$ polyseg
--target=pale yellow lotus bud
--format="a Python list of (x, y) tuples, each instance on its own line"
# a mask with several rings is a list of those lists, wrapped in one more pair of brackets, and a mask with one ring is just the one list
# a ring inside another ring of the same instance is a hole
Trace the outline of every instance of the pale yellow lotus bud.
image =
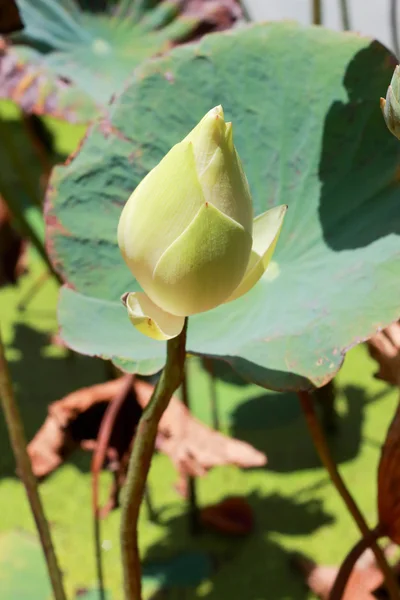
[(130, 318), (140, 331), (157, 339), (167, 339), (179, 334), (186, 316), (209, 310), (248, 291), (262, 275), (272, 255), (287, 206), (277, 207), (254, 220), (255, 232), (253, 237), (253, 208), (248, 183), (233, 142), (231, 123), (225, 123), (222, 106), (210, 110), (183, 141), (174, 146), (155, 168), (148, 174), (131, 195), (122, 212), (118, 228), (118, 242), (124, 259), (145, 293), (124, 295)]

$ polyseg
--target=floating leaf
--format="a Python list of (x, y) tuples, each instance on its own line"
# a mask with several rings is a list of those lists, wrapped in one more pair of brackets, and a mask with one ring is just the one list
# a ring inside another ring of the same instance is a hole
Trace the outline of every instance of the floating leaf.
[(42, 550), (39, 543), (35, 537), (19, 531), (12, 531), (1, 534), (0, 539), (0, 587), (2, 600), (20, 600), (24, 599), (35, 600), (50, 600), (52, 596), (50, 583)]
[(58, 312), (63, 338), (70, 347), (82, 353), (110, 358), (125, 370), (149, 374), (161, 368), (165, 361), (165, 344), (142, 337), (131, 325), (118, 297), (127, 290), (139, 289), (121, 258), (115, 239), (119, 212), (134, 188), (176, 142), (182, 139), (211, 107), (222, 103), (227, 118), (233, 122), (235, 142), (250, 183), (256, 215), (283, 202), (290, 205), (273, 262), (260, 282), (245, 297), (189, 319), (188, 351), (225, 360), (244, 378), (271, 389), (303, 389), (326, 384), (340, 368), (346, 351), (399, 317), (400, 263), (398, 259), (400, 216), (398, 208), (400, 144), (388, 133), (379, 109), (379, 98), (392, 77), (394, 58), (382, 45), (357, 35), (339, 33), (319, 28), (305, 28), (288, 22), (262, 24), (204, 38), (199, 44), (178, 47), (164, 57), (148, 62), (135, 72), (134, 81), (113, 104), (108, 115), (93, 127), (82, 148), (68, 166), (55, 169), (50, 185), (47, 208), (48, 248), (57, 267), (73, 289), (63, 289)]
[(0, 97), (13, 99), (24, 111), (41, 115), (48, 114), (74, 122), (87, 122), (108, 103), (113, 93), (121, 91), (127, 78), (143, 60), (161, 53), (170, 46), (191, 37), (202, 27), (208, 30), (228, 27), (242, 14), (235, 0), (186, 0), (180, 4), (174, 1), (120, 2), (118, 6), (111, 2), (103, 2), (101, 7), (82, 1), (82, 9), (74, 0), (61, 3), (57, 0), (16, 0), (25, 26), (21, 35), (14, 37), (11, 45), (0, 39)]
[(171, 588), (171, 587), (182, 588), (198, 586), (203, 580), (209, 578), (213, 571), (213, 561), (211, 556), (202, 551), (190, 551), (173, 556), (166, 560), (152, 561), (144, 561), (142, 579), (145, 592)]

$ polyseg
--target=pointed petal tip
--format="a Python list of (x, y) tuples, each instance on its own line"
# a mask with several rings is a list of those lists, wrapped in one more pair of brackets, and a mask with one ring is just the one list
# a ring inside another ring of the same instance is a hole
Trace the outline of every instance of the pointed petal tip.
[(249, 291), (259, 280), (267, 269), (273, 255), (280, 233), (288, 205), (284, 204), (275, 207), (256, 217), (253, 222), (253, 246), (248, 267), (242, 281), (232, 295), (226, 301), (227, 303), (240, 297)]
[(232, 124), (231, 122), (227, 122), (226, 124), (225, 122), (225, 139), (227, 144), (232, 152), (234, 148), (233, 143), (233, 129)]
[(222, 105), (218, 105), (211, 109), (206, 115), (206, 117), (210, 117), (215, 119), (217, 120), (221, 118), (222, 119), (224, 119), (224, 113)]

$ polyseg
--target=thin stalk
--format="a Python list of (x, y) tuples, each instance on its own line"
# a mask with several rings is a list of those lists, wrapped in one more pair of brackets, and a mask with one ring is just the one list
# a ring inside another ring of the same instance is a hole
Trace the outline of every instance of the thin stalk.
[(162, 415), (167, 407), (172, 396), (181, 383), (183, 377), (186, 352), (185, 348), (186, 342), (187, 318), (181, 334), (167, 342), (167, 357), (165, 367), (155, 388), (150, 401), (144, 410), (137, 427), (132, 453), (130, 458), (122, 505), (121, 528), (121, 548), (125, 596), (125, 600), (141, 600), (141, 569), (138, 542), (138, 524), (139, 512), (144, 493), (147, 478), (155, 446), (158, 425)]
[(26, 449), (27, 445), (23, 426), (19, 410), (14, 395), (9, 371), (3, 344), (0, 335), (0, 398), (11, 443), (17, 466), (17, 470), (24, 486), (36, 525), (46, 562), (55, 600), (66, 600), (62, 579), (51, 537), (49, 525), (46, 519), (38, 490), (37, 482), (32, 470), (31, 462)]
[[(188, 511), (190, 530), (192, 534), (198, 533), (199, 529), (198, 507), (197, 502), (196, 479), (188, 474), (187, 478), (188, 490)], [(186, 366), (181, 386), (182, 394), (182, 401), (188, 410), (190, 410), (190, 404), (187, 379), (187, 368)]]
[(371, 532), (369, 536), (361, 538), (350, 551), (342, 563), (329, 596), (329, 600), (342, 600), (348, 581), (356, 563), (361, 556), (369, 547), (372, 542), (376, 542), (382, 533), (378, 527)]
[(99, 600), (106, 600), (105, 590), (104, 583), (104, 574), (102, 558), (101, 549), (101, 527), (100, 520), (98, 512), (93, 514), (93, 530), (94, 540), (95, 558), (96, 564), (97, 584), (98, 590)]
[(42, 287), (48, 279), (50, 275), (49, 271), (44, 271), (32, 284), (24, 294), (22, 298), (19, 301), (17, 305), (17, 310), (22, 312), (26, 310), (29, 304), (34, 298), (38, 292), (42, 289)]
[(251, 22), (252, 20), (250, 13), (247, 7), (247, 4), (245, 0), (239, 0), (239, 4), (242, 11), (243, 17), (246, 22)]
[(312, 0), (312, 23), (315, 25), (321, 25), (322, 23), (322, 0)]
[(100, 516), (99, 493), (99, 479), (100, 473), (106, 458), (107, 449), (114, 425), (119, 412), (133, 383), (133, 375), (125, 375), (120, 389), (108, 406), (101, 422), (97, 438), (97, 444), (92, 457), (91, 467), (92, 479), (92, 505), (93, 523), (94, 543), (98, 588), (100, 600), (105, 600), (106, 596), (105, 592), (104, 573), (101, 549), (101, 529)]
[(348, 7), (347, 0), (340, 0), (341, 15), (342, 23), (342, 29), (346, 31), (350, 30), (351, 28), (349, 13)]
[[(331, 454), (322, 429), (316, 414), (313, 400), (309, 392), (303, 391), (298, 393), (299, 398), (309, 431), (320, 458), (338, 492), (342, 498), (359, 529), (363, 537), (370, 539), (371, 532), (361, 512), (346, 486), (340, 474), (333, 458)], [(370, 546), (375, 556), (378, 565), (384, 575), (390, 600), (400, 600), (400, 594), (394, 574), (390, 567), (382, 550), (375, 540), (371, 540)]]
[(391, 30), (392, 40), (393, 49), (397, 59), (400, 60), (400, 51), (398, 31), (398, 17), (397, 4), (397, 0), (390, 0), (390, 26)]
[(216, 379), (212, 360), (208, 358), (203, 358), (204, 364), (209, 376), (209, 391), (211, 408), (213, 428), (218, 431), (220, 430), (220, 423), (218, 407), (216, 387)]
[(325, 432), (330, 433), (334, 433), (337, 429), (337, 416), (335, 408), (336, 390), (334, 380), (331, 380), (330, 382), (322, 387), (315, 390), (314, 395), (315, 400), (319, 405), (321, 409), (322, 417), (321, 419)]

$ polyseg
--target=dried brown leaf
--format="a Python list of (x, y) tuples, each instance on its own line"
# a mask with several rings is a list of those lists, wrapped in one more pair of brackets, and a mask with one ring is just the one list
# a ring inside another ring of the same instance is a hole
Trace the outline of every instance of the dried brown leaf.
[[(42, 478), (48, 475), (64, 462), (73, 451), (79, 448), (89, 451), (96, 451), (102, 442), (99, 434), (108, 407), (111, 401), (118, 396), (126, 383), (126, 376), (111, 381), (80, 389), (55, 402), (49, 406), (48, 415), (43, 425), (28, 446), (34, 472), (37, 477)], [(178, 399), (173, 397), (160, 422), (157, 440), (157, 448), (170, 457), (178, 471), (180, 478), (178, 486), (182, 494), (186, 492), (187, 476), (203, 476), (211, 467), (229, 464), (234, 464), (243, 467), (263, 466), (266, 462), (266, 457), (248, 444), (232, 439), (212, 430), (194, 419)], [(133, 435), (143, 407), (148, 403), (154, 389), (153, 385), (135, 378), (132, 392), (121, 405), (109, 436), (107, 448), (101, 450), (105, 452), (107, 467), (113, 472), (115, 479), (110, 494), (110, 499), (105, 512), (117, 504), (119, 491), (124, 483)]]
[[(28, 446), (28, 450), (35, 475), (40, 478), (47, 476), (66, 460), (71, 453), (79, 447), (91, 451), (95, 448), (99, 429), (109, 402), (119, 393), (124, 382), (124, 377), (115, 380), (80, 389), (51, 404), (48, 410), (48, 415), (43, 425)], [(133, 435), (134, 427), (141, 413), (136, 404), (136, 415), (134, 408), (136, 403), (126, 403), (126, 407), (121, 411), (115, 430), (112, 434), (107, 452), (108, 461), (120, 461), (129, 448)]]
[[(367, 550), (360, 558), (357, 562), (349, 578), (342, 600), (376, 600), (376, 593), (381, 587), (384, 581), (382, 573), (376, 564), (375, 559), (371, 550)], [(293, 562), (296, 568), (301, 571), (305, 578), (305, 582), (309, 588), (316, 596), (322, 600), (329, 600), (330, 594), (339, 571), (339, 567), (326, 565), (318, 565), (308, 558), (301, 555), (294, 555)], [(384, 550), (387, 557), (393, 554), (393, 547), (389, 546)], [(399, 565), (395, 565), (396, 572), (399, 573)]]
[[(210, 428), (193, 417), (188, 410), (177, 398), (173, 397), (159, 424), (156, 447), (170, 457), (180, 476), (177, 487), (181, 494), (186, 495), (186, 484), (188, 476), (204, 476), (212, 467), (227, 465), (234, 465), (244, 468), (260, 467), (266, 464), (267, 460), (265, 455), (246, 443), (226, 436)], [(151, 398), (152, 386), (145, 381), (136, 381), (136, 390), (138, 401), (143, 408)]]
[(370, 355), (378, 362), (379, 369), (375, 375), (376, 378), (384, 380), (393, 385), (400, 385), (400, 322), (395, 322), (383, 330), (372, 337), (367, 343)]

